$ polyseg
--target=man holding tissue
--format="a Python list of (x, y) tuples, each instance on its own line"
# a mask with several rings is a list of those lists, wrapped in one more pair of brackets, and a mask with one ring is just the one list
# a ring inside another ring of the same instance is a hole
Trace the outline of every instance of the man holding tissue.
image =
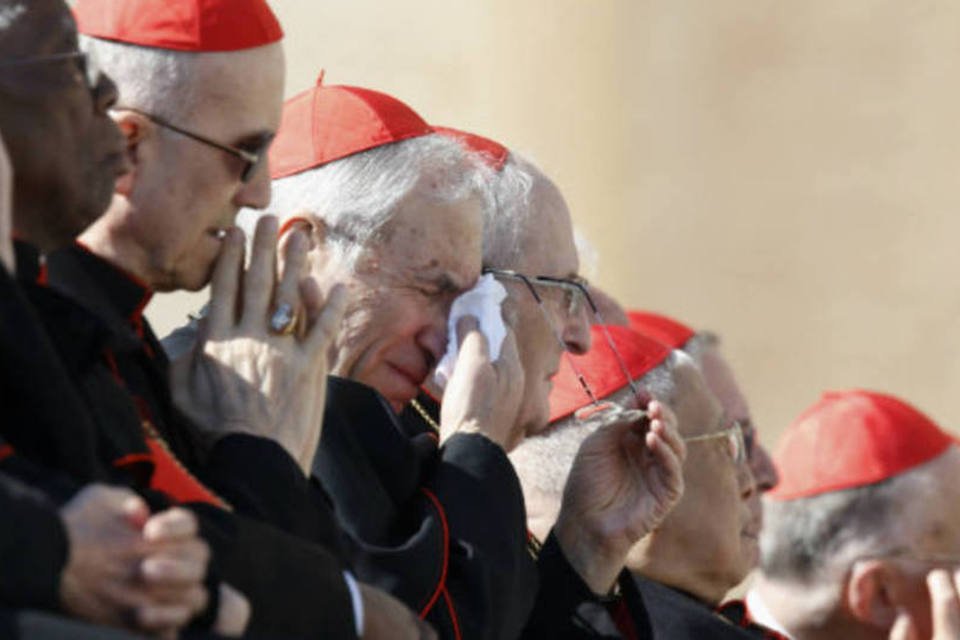
[[(513, 638), (523, 631), (534, 605), (538, 573), (528, 546), (521, 487), (505, 453), (546, 422), (549, 382), (563, 349), (586, 350), (590, 326), (584, 308), (570, 309), (548, 293), (549, 312), (567, 313), (561, 344), (539, 306), (498, 273), (481, 276), (481, 261), (486, 257), (493, 165), (449, 135), (439, 135), (420, 116), (398, 100), (373, 90), (320, 84), (287, 101), (271, 157), (274, 207), (281, 212), (311, 212), (287, 218), (286, 226), (299, 225), (312, 237), (311, 272), (325, 286), (345, 284), (350, 297), (342, 329), (333, 347), (323, 432), (313, 474), (330, 496), (353, 547), (354, 565), (360, 579), (384, 587), (433, 624), (442, 637)], [(558, 236), (557, 242), (544, 241), (557, 264), (529, 265), (564, 278), (578, 269), (568, 212), (553, 184), (533, 195), (546, 205), (536, 222)], [(607, 558), (576, 556), (567, 565), (560, 551), (549, 555), (566, 598), (608, 591), (620, 567), (606, 580)], [(399, 413), (414, 401), (455, 334), (459, 352), (443, 370), (447, 373), (442, 412), (420, 424), (399, 420)], [(500, 311), (496, 301), (506, 296), (502, 345), (490, 325), (478, 329), (478, 319), (468, 312), (449, 328), (447, 319), (456, 298), (473, 289), (456, 307), (481, 300), (480, 323), (494, 325)], [(571, 550), (582, 551), (595, 542), (583, 528), (569, 539)], [(553, 607), (567, 607), (568, 600), (553, 600)], [(523, 346), (513, 335), (526, 332)]]

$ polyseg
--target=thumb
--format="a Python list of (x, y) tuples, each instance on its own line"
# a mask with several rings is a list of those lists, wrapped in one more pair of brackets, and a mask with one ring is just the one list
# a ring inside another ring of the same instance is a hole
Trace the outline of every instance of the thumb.
[(901, 609), (898, 614), (887, 640), (918, 640), (918, 635), (916, 629), (910, 616), (906, 611)]
[(475, 316), (469, 315), (465, 315), (459, 319), (456, 326), (458, 341), (458, 348), (462, 349), (469, 335), (474, 332), (480, 333), (479, 328), (479, 321)]

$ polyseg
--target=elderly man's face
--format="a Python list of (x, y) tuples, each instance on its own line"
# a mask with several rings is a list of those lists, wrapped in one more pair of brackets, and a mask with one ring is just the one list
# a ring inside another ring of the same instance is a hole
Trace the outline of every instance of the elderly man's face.
[[(66, 244), (103, 213), (108, 205), (116, 177), (127, 169), (120, 132), (106, 112), (116, 98), (116, 89), (112, 82), (81, 58), (64, 56), (60, 59), (37, 60), (0, 69), (0, 92), (4, 93), (0, 112), (0, 126), (13, 163), (16, 199), (14, 219), (15, 231), (45, 251)], [(33, 0), (24, 4), (24, 13), (8, 8), (10, 24), (3, 32), (1, 45), (3, 60), (13, 61), (77, 52), (76, 28), (69, 10), (61, 0)]]
[[(759, 523), (749, 503), (756, 489), (748, 465), (735, 463), (726, 438), (688, 442), (688, 455), (684, 465), (685, 492), (680, 502), (648, 540), (639, 544), (628, 560), (628, 567), (648, 577), (688, 592), (709, 603), (716, 604), (724, 593), (741, 581), (757, 562)], [(707, 388), (702, 376), (692, 363), (682, 363), (674, 370), (678, 400), (672, 407), (677, 416), (680, 432), (685, 438), (713, 433), (730, 427), (732, 422)]]
[[(221, 243), (218, 232), (232, 226), (240, 207), (262, 208), (270, 203), (269, 172), (265, 163), (245, 184), (240, 178), (246, 165), (243, 160), (220, 149), (185, 136), (130, 112), (120, 111), (121, 123), (137, 125), (127, 131), (136, 167), (128, 185), (118, 191), (130, 200), (130, 211), (119, 220), (104, 219), (114, 227), (109, 232), (120, 262), (158, 290), (198, 290), (208, 283)], [(284, 78), (283, 47), (278, 43), (243, 51), (197, 54), (195, 61), (194, 90), (199, 93), (197, 108), (191, 109), (188, 116), (173, 118), (158, 113), (176, 126), (220, 143), (251, 151), (259, 148), (277, 129), (281, 113)], [(92, 233), (88, 242), (96, 249), (104, 236)]]
[(361, 382), (378, 390), (397, 412), (418, 394), (419, 389), (446, 349), (448, 315), (453, 299), (476, 284), (481, 268), (481, 203), (476, 197), (453, 203), (441, 203), (416, 191), (403, 201), (382, 234), (383, 240), (365, 253), (352, 273), (338, 278), (349, 287), (351, 302), (334, 346), (331, 373)]
[(771, 457), (760, 441), (759, 436), (752, 421), (748, 404), (736, 381), (732, 370), (717, 348), (709, 348), (703, 355), (701, 361), (702, 372), (708, 388), (716, 397), (730, 418), (741, 423), (748, 446), (749, 463), (759, 491), (764, 492), (773, 488), (779, 479)]
[(905, 505), (904, 525), (917, 532), (912, 538), (908, 549), (896, 557), (881, 559), (888, 575), (885, 593), (874, 594), (878, 607), (885, 605), (891, 609), (901, 608), (907, 611), (918, 625), (918, 638), (932, 638), (931, 603), (925, 580), (926, 575), (931, 569), (939, 567), (955, 570), (960, 567), (960, 483), (956, 482), (960, 475), (960, 454), (953, 452), (938, 469), (935, 484), (936, 489), (914, 504)]
[[(502, 279), (510, 296), (505, 306), (507, 317), (513, 316), (519, 354), (525, 377), (524, 397), (518, 418), (528, 436), (540, 433), (548, 426), (551, 380), (558, 369), (561, 355), (565, 349), (578, 354), (585, 353), (590, 345), (588, 308), (585, 304), (579, 312), (571, 315), (565, 310), (563, 290), (535, 285), (543, 303), (542, 308), (526, 286), (520, 281)], [(522, 230), (521, 257), (515, 264), (493, 265), (488, 266), (513, 270), (528, 276), (575, 277), (579, 268), (569, 211), (560, 193), (552, 183), (542, 179), (535, 182), (531, 196), (532, 213), (526, 228)]]

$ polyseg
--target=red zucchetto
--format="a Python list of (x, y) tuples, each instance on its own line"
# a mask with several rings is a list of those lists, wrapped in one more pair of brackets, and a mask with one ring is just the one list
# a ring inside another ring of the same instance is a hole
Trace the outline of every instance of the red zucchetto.
[(509, 150), (501, 144), (489, 138), (447, 127), (434, 126), (436, 133), (455, 139), (470, 151), (479, 154), (489, 166), (496, 171), (502, 170), (509, 157)]
[(316, 85), (286, 101), (277, 135), (271, 147), (270, 158), (271, 174), (274, 179), (290, 176), (348, 156), (387, 144), (434, 133), (433, 129), (408, 105), (386, 94), (365, 88), (337, 85), (322, 85), (322, 73)]
[(780, 477), (779, 484), (765, 495), (776, 500), (789, 500), (872, 484), (888, 479), (930, 461), (946, 451), (955, 440), (926, 416), (908, 404), (890, 395), (864, 390), (825, 392), (820, 400), (801, 414), (786, 430), (774, 458)]
[(141, 46), (189, 52), (223, 52), (249, 49), (273, 43), (282, 39), (283, 31), (276, 17), (265, 0), (77, 0), (73, 9), (80, 33), (92, 37)]
[(630, 326), (637, 332), (654, 339), (675, 349), (682, 349), (686, 342), (695, 335), (695, 331), (678, 321), (666, 316), (644, 311), (635, 310), (626, 312)]
[[(595, 324), (591, 329), (592, 346), (589, 352), (583, 355), (563, 354), (558, 371), (552, 380), (553, 384), (550, 396), (550, 422), (561, 419), (590, 404), (591, 400), (577, 376), (578, 370), (597, 399), (601, 400), (629, 385), (621, 365), (604, 335), (604, 327)], [(639, 334), (627, 327), (610, 325), (605, 327), (632, 378), (636, 381), (664, 362), (672, 351), (669, 347), (648, 337)]]

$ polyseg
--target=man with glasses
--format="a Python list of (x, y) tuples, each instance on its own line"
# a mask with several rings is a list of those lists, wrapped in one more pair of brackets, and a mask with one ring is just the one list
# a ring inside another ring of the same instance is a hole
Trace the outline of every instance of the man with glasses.
[(866, 390), (825, 392), (820, 400), (803, 412), (786, 430), (773, 458), (780, 472), (780, 484), (765, 495), (765, 520), (761, 542), (761, 570), (746, 600), (752, 618), (795, 639), (955, 638), (960, 631), (960, 607), (956, 594), (960, 579), (960, 451), (954, 438), (918, 410), (894, 396)]
[[(96, 456), (113, 474), (160, 502), (183, 504), (196, 514), (217, 575), (246, 595), (251, 631), (282, 635), (352, 637), (381, 623), (393, 624), (402, 638), (419, 636), (419, 622), (396, 601), (353, 580), (336, 550), (339, 532), (329, 512), (313, 511), (308, 519), (297, 515), (299, 503), (313, 500), (304, 473), (311, 459), (291, 440), (276, 442), (244, 435), (251, 427), (283, 425), (315, 443), (320, 431), (314, 417), (322, 410), (323, 397), (304, 393), (326, 374), (324, 354), (342, 309), (335, 291), (326, 305), (300, 271), (306, 252), (306, 239), (293, 233), (282, 252), (286, 261), (276, 274), (277, 232), (275, 220), (263, 221), (247, 269), (243, 270), (243, 239), (231, 224), (240, 205), (264, 205), (269, 197), (269, 182), (263, 157), (279, 118), (283, 79), (282, 32), (267, 3), (257, 0), (188, 0), (161, 3), (87, 0), (73, 6), (83, 31), (88, 34), (87, 71), (95, 57), (118, 74), (126, 110), (112, 104), (126, 144), (118, 150), (131, 169), (116, 185), (107, 213), (85, 233), (81, 244), (49, 254), (43, 272), (21, 275), (98, 425)], [(153, 291), (201, 287), (213, 276), (213, 313), (208, 335), (213, 349), (192, 360), (195, 387), (186, 386), (198, 418), (190, 419), (173, 403), (167, 361), (142, 312)], [(222, 369), (215, 358), (217, 349), (255, 354), (257, 365), (240, 374)], [(253, 520), (248, 502), (284, 504), (288, 520), (265, 523)], [(248, 472), (253, 465), (278, 472), (253, 479)], [(293, 537), (306, 529), (312, 536), (310, 543)]]
[[(541, 433), (549, 425), (549, 392), (563, 352), (583, 354), (591, 345), (590, 323), (599, 316), (584, 280), (578, 275), (579, 261), (573, 237), (570, 212), (559, 189), (537, 166), (491, 139), (457, 130), (437, 127), (439, 131), (454, 138), (479, 155), (491, 170), (486, 179), (483, 271), (497, 278), (509, 292), (502, 308), (516, 330), (519, 357), (525, 374), (523, 396), (516, 424), (525, 438)], [(594, 602), (609, 596), (631, 546), (647, 529), (643, 523), (656, 511), (666, 510), (674, 497), (667, 491), (651, 497), (653, 491), (643, 476), (631, 473), (630, 460), (651, 458), (651, 444), (630, 436), (632, 431), (646, 426), (624, 416), (617, 430), (606, 431), (593, 454), (578, 457), (579, 473), (553, 533), (535, 540), (541, 588), (526, 633), (549, 636), (578, 633), (573, 629), (550, 626), (568, 621), (564, 612), (583, 602)], [(596, 474), (615, 478), (623, 491), (607, 495), (608, 500), (600, 500), (587, 489)], [(668, 407), (655, 404), (648, 408), (650, 421), (670, 433), (675, 427)], [(410, 421), (439, 411), (431, 398), (421, 396), (405, 415)], [(651, 467), (664, 471), (668, 458), (654, 458)], [(657, 435), (652, 451), (665, 452), (665, 442)]]
[[(741, 426), (727, 416), (706, 386), (700, 372), (689, 357), (625, 327), (595, 325), (592, 350), (583, 356), (565, 354), (550, 396), (552, 423), (547, 431), (526, 441), (510, 455), (522, 482), (531, 531), (542, 536), (561, 516), (560, 507), (571, 490), (570, 483), (580, 472), (577, 459), (592, 451), (607, 430), (605, 404), (628, 410), (636, 408), (638, 390), (653, 397), (673, 409), (686, 452), (674, 500), (644, 524), (643, 537), (633, 542), (625, 561), (627, 572), (619, 576), (622, 600), (603, 607), (589, 606), (579, 612), (581, 619), (600, 633), (617, 633), (626, 638), (739, 638), (750, 637), (712, 612), (727, 591), (740, 582), (756, 563), (760, 522), (750, 503), (756, 488), (748, 465)], [(609, 478), (595, 472), (592, 498), (601, 503), (613, 484)], [(665, 480), (647, 482), (653, 486), (664, 485)]]

